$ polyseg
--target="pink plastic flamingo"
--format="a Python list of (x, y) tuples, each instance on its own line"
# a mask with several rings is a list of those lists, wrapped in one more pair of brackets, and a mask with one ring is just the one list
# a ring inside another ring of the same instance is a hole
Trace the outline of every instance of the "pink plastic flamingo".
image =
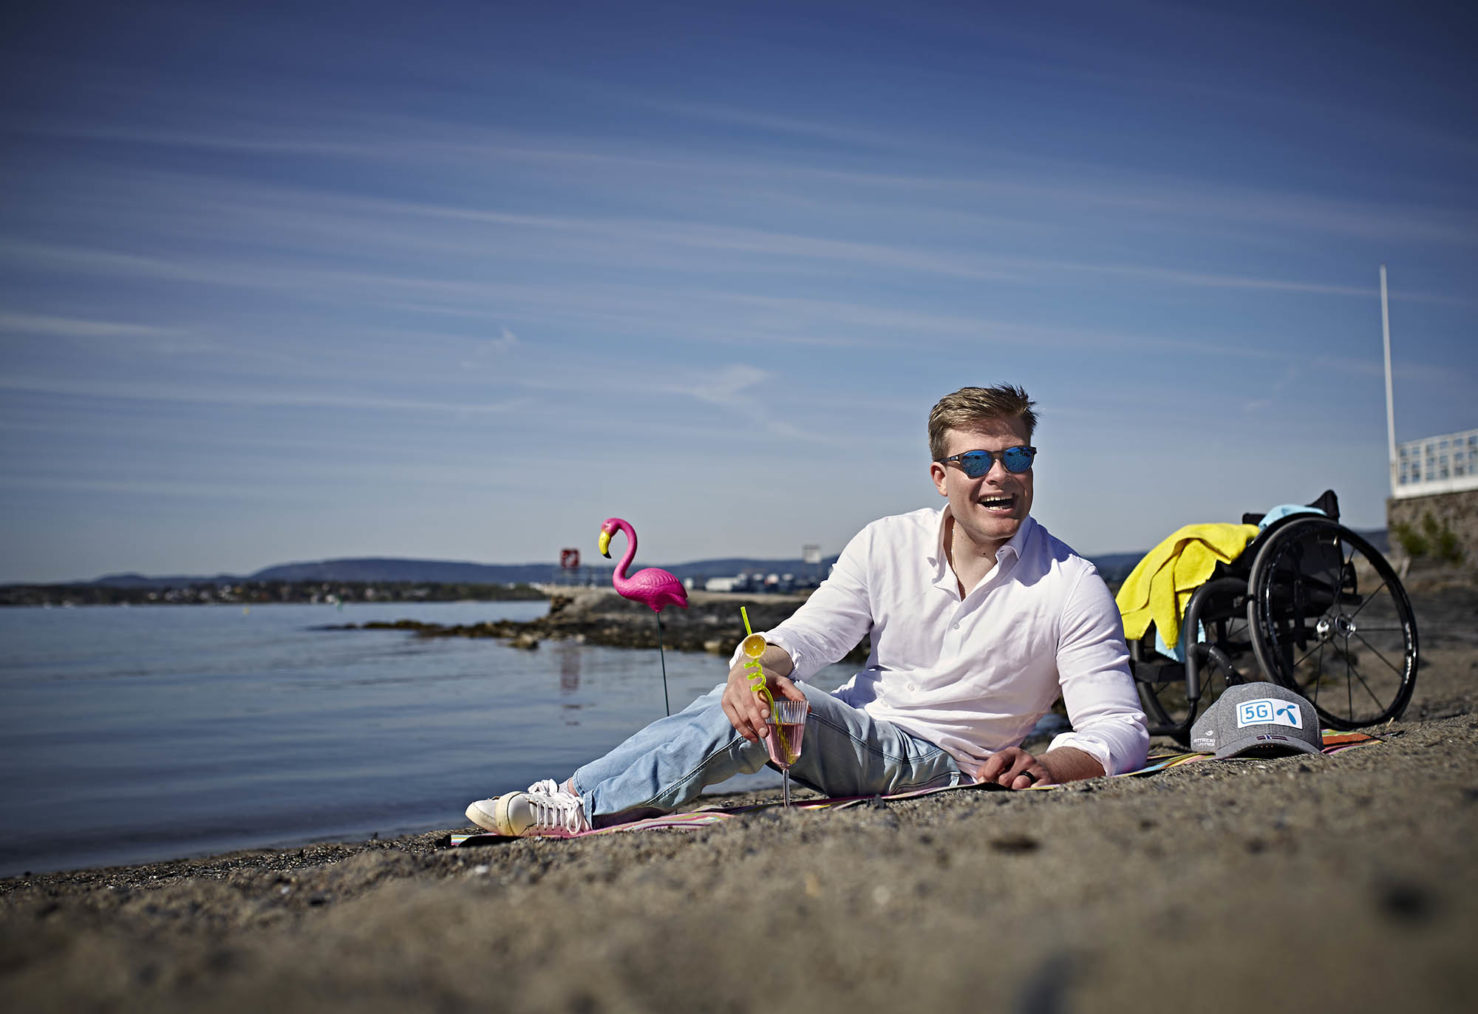
[(664, 688), (664, 706), (670, 716), (660, 613), (665, 606), (674, 605), (684, 609), (688, 608), (687, 594), (682, 582), (669, 572), (658, 568), (646, 568), (628, 577), (625, 571), (634, 558), (637, 547), (637, 538), (633, 527), (624, 519), (612, 517), (605, 520), (601, 526), (598, 547), (603, 557), (610, 558), (609, 547), (611, 538), (619, 531), (626, 535), (628, 543), (625, 553), (614, 570), (612, 579), (614, 588), (622, 597), (645, 603), (657, 614), (659, 649)]

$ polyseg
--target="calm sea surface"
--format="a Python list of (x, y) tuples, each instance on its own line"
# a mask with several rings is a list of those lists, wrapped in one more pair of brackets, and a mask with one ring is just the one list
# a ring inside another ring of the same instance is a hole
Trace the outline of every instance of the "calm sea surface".
[[(548, 606), (541, 602), (344, 605), (99, 607), (0, 609), (0, 875), (157, 860), (259, 846), (277, 846), (464, 826), (468, 801), (567, 773), (664, 712), (657, 653), (546, 642), (537, 651), (519, 651), (494, 640), (420, 639), (401, 631), (323, 631), (325, 625), (408, 618), (445, 624), (538, 617)], [(722, 680), (727, 666), (715, 656), (668, 653), (667, 670), (674, 712)], [(834, 688), (848, 673), (835, 666), (816, 681)], [(728, 786), (751, 788), (779, 777), (764, 773)]]

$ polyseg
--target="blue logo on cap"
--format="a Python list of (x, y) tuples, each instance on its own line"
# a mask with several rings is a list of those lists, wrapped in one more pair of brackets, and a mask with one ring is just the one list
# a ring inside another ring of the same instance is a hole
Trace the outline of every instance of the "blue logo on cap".
[(1236, 705), (1236, 724), (1238, 729), (1254, 725), (1279, 725), (1296, 729), (1303, 729), (1301, 709), (1289, 702), (1276, 699), (1263, 698), (1244, 701)]

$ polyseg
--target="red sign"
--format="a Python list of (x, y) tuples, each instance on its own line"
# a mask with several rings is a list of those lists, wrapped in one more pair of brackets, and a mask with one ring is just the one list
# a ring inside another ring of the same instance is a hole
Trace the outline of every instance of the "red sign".
[(565, 548), (560, 551), (560, 565), (562, 569), (577, 569), (580, 564), (580, 551), (576, 548)]

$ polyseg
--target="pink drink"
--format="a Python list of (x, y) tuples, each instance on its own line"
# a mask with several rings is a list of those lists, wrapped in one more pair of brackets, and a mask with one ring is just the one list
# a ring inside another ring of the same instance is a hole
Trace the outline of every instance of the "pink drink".
[[(772, 721), (767, 727), (766, 745), (771, 759), (778, 767), (787, 768), (800, 756), (805, 724), (803, 720), (795, 723), (783, 723), (777, 726)], [(780, 744), (783, 735), (785, 747)], [(788, 746), (789, 756), (785, 755)], [(776, 735), (777, 728), (781, 736)]]

